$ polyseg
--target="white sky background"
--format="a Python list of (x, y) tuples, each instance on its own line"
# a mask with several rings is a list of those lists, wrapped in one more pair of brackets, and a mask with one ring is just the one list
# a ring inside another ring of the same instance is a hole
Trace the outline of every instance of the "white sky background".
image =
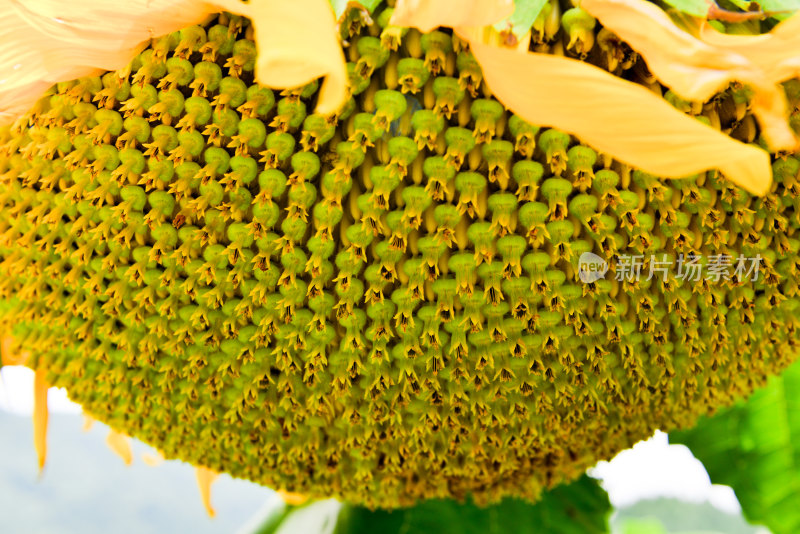
[[(738, 514), (741, 510), (732, 488), (726, 486), (712, 485), (705, 469), (700, 461), (694, 458), (689, 449), (682, 445), (669, 445), (667, 434), (657, 431), (651, 439), (638, 443), (631, 449), (622, 452), (609, 462), (600, 462), (589, 473), (600, 480), (615, 507), (627, 506), (643, 499), (662, 497), (668, 497), (697, 502), (709, 501), (718, 508), (726, 512)], [(25, 415), (32, 414), (33, 394), (33, 372), (26, 367), (3, 367), (0, 371), (0, 410)], [(48, 405), (51, 413), (80, 413), (82, 408), (68, 400), (65, 390), (51, 387), (48, 397)]]
[(630, 449), (622, 451), (610, 461), (602, 461), (589, 471), (590, 475), (601, 480), (604, 488), (608, 493), (612, 504), (616, 507), (628, 506), (640, 500), (662, 497), (669, 497), (698, 503), (708, 501), (719, 509), (732, 514), (741, 514), (741, 508), (732, 488), (721, 485), (712, 485), (708, 475), (702, 463), (694, 457), (689, 449), (683, 445), (669, 445), (667, 433), (657, 431), (652, 438), (638, 443)]
[[(20, 366), (5, 366), (0, 371), (0, 410), (23, 415), (31, 414), (33, 406), (33, 392), (34, 372), (28, 368)], [(48, 406), (51, 413), (59, 412), (66, 413), (82, 413), (80, 406), (69, 401), (66, 392), (63, 388), (51, 388), (48, 393)]]

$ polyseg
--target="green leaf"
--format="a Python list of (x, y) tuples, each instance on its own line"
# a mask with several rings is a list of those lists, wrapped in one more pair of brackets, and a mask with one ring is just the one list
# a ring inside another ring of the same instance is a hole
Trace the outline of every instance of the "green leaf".
[(358, 507), (347, 507), (343, 512), (343, 518), (334, 534), (365, 534), (375, 532), (390, 534), (480, 534), (513, 532), (520, 534), (599, 534), (608, 532), (608, 518), (610, 506), (607, 496), (595, 480), (585, 476), (578, 481), (568, 485), (562, 485), (544, 494), (539, 502), (533, 504), (508, 498), (497, 505), (486, 508), (480, 508), (471, 503), (460, 504), (453, 501), (436, 500), (424, 502), (413, 508), (389, 512), (385, 511), (371, 511)]
[(296, 507), (284, 505), (270, 514), (267, 518), (264, 523), (259, 526), (252, 534), (274, 534), (280, 525), (286, 518), (291, 513), (295, 510)]
[(743, 12), (752, 11), (751, 4), (756, 4), (762, 12), (773, 13), (772, 18), (779, 20), (783, 20), (789, 17), (796, 11), (800, 9), (800, 0), (727, 0), (731, 4), (728, 5), (718, 0), (721, 6), (728, 8), (734, 6)]
[(253, 534), (330, 534), (335, 526), (342, 507), (341, 503), (333, 499), (329, 499), (310, 502), (301, 506), (285, 505), (275, 510), (260, 527), (251, 533)]
[(520, 534), (596, 534), (608, 532), (608, 518), (610, 506), (607, 496), (594, 479), (584, 476), (579, 481), (558, 487), (544, 494), (541, 500), (534, 504), (514, 499), (506, 499), (496, 505), (486, 508), (480, 508), (471, 503), (462, 504), (449, 500), (435, 500), (423, 502), (415, 507), (396, 511), (368, 510), (362, 507), (347, 506), (343, 509), (335, 534), (364, 534), (376, 532), (383, 534), (477, 534), (513, 532)]
[(668, 534), (668, 532), (658, 520), (652, 519), (629, 519), (623, 523), (621, 532), (624, 534)]
[(519, 38), (526, 34), (531, 28), (534, 22), (547, 2), (547, 0), (514, 0), (515, 9), (510, 16), (494, 25), (494, 28), (500, 31), (510, 29)]
[[(543, 494), (540, 500), (533, 504), (513, 499), (507, 499), (496, 505), (485, 508), (478, 507), (471, 502), (459, 503), (452, 500), (434, 500), (426, 501), (414, 507), (392, 511), (378, 510), (372, 511), (360, 506), (344, 505), (337, 511), (334, 500), (320, 501), (298, 508), (287, 507), (276, 512), (255, 534), (484, 534), (513, 532), (517, 534), (604, 534), (609, 532), (608, 519), (611, 509), (608, 497), (597, 481), (585, 475), (580, 479), (568, 485), (559, 486)], [(338, 514), (334, 526), (331, 521), (332, 514)]]
[[(726, 0), (731, 4), (737, 8), (742, 11), (749, 11), (750, 0)], [(725, 8), (731, 8), (724, 2), (718, 1), (719, 6)]]
[(332, 6), (337, 20), (343, 15), (347, 8), (348, 4), (358, 4), (365, 8), (371, 14), (382, 2), (382, 0), (360, 0), (356, 1), (348, 0), (330, 0)]
[[(718, 4), (722, 7), (734, 10), (737, 8), (743, 12), (751, 11), (750, 4), (757, 4), (763, 12), (767, 12), (776, 13), (773, 17), (778, 20), (782, 20), (790, 16), (792, 12), (800, 10), (800, 0), (728, 0), (727, 4), (718, 0)], [(708, 12), (709, 6), (707, 0), (663, 0), (666, 4), (683, 13), (694, 16), (701, 17), (705, 17)]]
[[(787, 11), (792, 12), (800, 10), (800, 0), (757, 0), (756, 2), (764, 12), (778, 12)], [(783, 13), (773, 16), (777, 19), (782, 20), (791, 16), (791, 13)]]
[(745, 516), (750, 522), (765, 524), (776, 534), (792, 534), (800, 532), (800, 361), (790, 367), (780, 376), (771, 378), (767, 386), (753, 394), (746, 402), (742, 401), (714, 416), (701, 419), (693, 429), (670, 433), (670, 442), (686, 444), (696, 457), (704, 463), (712, 482), (729, 485), (735, 490)]

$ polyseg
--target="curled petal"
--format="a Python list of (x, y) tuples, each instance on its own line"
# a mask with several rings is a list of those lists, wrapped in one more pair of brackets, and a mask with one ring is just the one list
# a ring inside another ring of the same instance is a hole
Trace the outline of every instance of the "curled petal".
[(767, 80), (778, 82), (800, 75), (800, 14), (797, 14), (775, 26), (769, 33), (758, 35), (745, 35), (725, 34), (718, 31), (709, 24), (703, 24), (700, 29), (699, 38), (706, 43), (747, 58), (752, 64), (757, 65), (764, 73)]
[(511, 15), (514, 10), (514, 4), (512, 0), (398, 0), (390, 23), (397, 26), (416, 27), (422, 32), (429, 32), (440, 26), (457, 27), (477, 27), (491, 25)]
[(748, 81), (755, 91), (752, 104), (753, 110), (766, 137), (772, 146), (778, 149), (798, 149), (798, 141), (787, 122), (789, 113), (785, 93), (779, 83), (800, 76), (800, 15), (795, 15), (775, 26), (769, 33), (760, 35), (737, 35), (721, 33), (708, 24), (702, 25), (699, 33), (700, 39), (709, 44), (743, 56), (763, 71), (763, 76), (759, 79)]
[(644, 57), (648, 67), (655, 76), (685, 99), (704, 101), (725, 87), (733, 79), (735, 72), (750, 78), (758, 72), (749, 72), (753, 67), (744, 56), (717, 48), (694, 37), (676, 26), (665, 12), (656, 5), (644, 0), (583, 0), (581, 6), (595, 17), (608, 29), (612, 31)]
[(336, 22), (333, 9), (327, 0), (299, 0), (283, 1), (255, 0), (246, 5), (237, 1), (230, 2), (230, 8), (251, 18), (255, 27), (255, 39), (258, 52), (256, 67), (256, 79), (263, 85), (278, 88), (292, 88), (302, 86), (322, 76), (327, 77), (321, 88), (317, 108), (318, 113), (328, 115), (337, 112), (347, 100), (347, 78), (346, 63), (336, 32)]
[(788, 111), (784, 97), (778, 83), (794, 76), (800, 66), (800, 17), (796, 16), (778, 25), (771, 33), (757, 36), (731, 36), (718, 33), (705, 24), (699, 39), (677, 27), (665, 12), (656, 5), (645, 0), (582, 0), (581, 6), (598, 19), (604, 26), (618, 35), (644, 58), (650, 70), (662, 83), (687, 100), (705, 101), (735, 80), (751, 85), (755, 94), (751, 108), (773, 150), (792, 150), (798, 148), (798, 140), (788, 126)]
[(759, 148), (736, 141), (693, 118), (682, 114), (653, 93), (643, 87), (616, 77), (598, 68), (575, 60), (542, 54), (522, 53), (485, 44), (461, 36), (470, 41), (471, 50), (482, 66), (485, 80), (496, 97), (507, 107), (532, 124), (556, 127), (576, 136), (596, 149), (607, 153), (621, 161), (656, 175), (678, 178), (713, 168), (720, 169), (727, 178), (754, 194), (764, 194), (771, 184), (770, 154)]
[(131, 465), (133, 458), (130, 443), (130, 438), (127, 436), (111, 429), (106, 440), (107, 445), (117, 454), (121, 457), (126, 465)]

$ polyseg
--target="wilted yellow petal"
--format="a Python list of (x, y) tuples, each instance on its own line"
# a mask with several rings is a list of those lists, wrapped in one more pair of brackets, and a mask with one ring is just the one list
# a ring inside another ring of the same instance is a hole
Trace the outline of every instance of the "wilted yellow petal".
[(28, 110), (48, 87), (57, 82), (95, 74), (105, 70), (121, 69), (148, 43), (150, 39), (202, 21), (211, 13), (221, 10), (210, 3), (191, 0), (128, 0), (121, 2), (106, 0), (83, 0), (66, 2), (62, 0), (25, 0), (12, 2), (3, 2), (0, 6), (0, 41), (3, 45), (0, 49), (0, 123), (9, 122)]
[(799, 142), (787, 124), (789, 114), (783, 92), (778, 83), (794, 76), (800, 67), (800, 20), (797, 16), (778, 25), (771, 33), (759, 36), (729, 36), (718, 33), (708, 27), (704, 28), (701, 40), (677, 27), (665, 12), (656, 5), (645, 0), (582, 0), (581, 6), (594, 16), (608, 29), (614, 32), (644, 58), (650, 71), (665, 85), (687, 100), (705, 101), (735, 80), (748, 84), (755, 91), (751, 107), (771, 148), (775, 150), (795, 150)]
[[(681, 113), (646, 88), (616, 77), (601, 69), (572, 59), (542, 54), (524, 53), (484, 44), (472, 39), (469, 46), (482, 67), (484, 78), (492, 92), (506, 107), (533, 124), (555, 127), (576, 136), (596, 149), (611, 155), (621, 161), (656, 175), (677, 178), (714, 168), (720, 169), (728, 179), (755, 194), (765, 194), (771, 183), (770, 157), (766, 151), (734, 140), (695, 119)], [(461, 35), (468, 41), (470, 35)]]
[(215, 517), (215, 511), (211, 504), (211, 485), (218, 476), (218, 473), (205, 467), (195, 467), (197, 481), (204, 507), (210, 517)]
[(700, 29), (699, 38), (706, 43), (740, 55), (746, 58), (764, 72), (766, 79), (775, 82), (783, 81), (800, 75), (800, 13), (777, 24), (769, 33), (758, 35), (745, 35), (725, 34), (718, 31), (708, 24), (703, 24)]
[(752, 106), (766, 137), (774, 147), (782, 149), (798, 149), (798, 140), (788, 125), (788, 111), (785, 93), (779, 83), (800, 76), (800, 15), (796, 15), (778, 24), (769, 33), (761, 35), (730, 35), (721, 33), (708, 24), (702, 25), (699, 35), (702, 41), (745, 57), (753, 64), (758, 66), (763, 73), (760, 86), (748, 81), (756, 90), (753, 99)]
[(283, 490), (279, 490), (276, 492), (286, 504), (295, 506), (299, 506), (303, 504), (308, 501), (308, 497), (305, 495), (297, 493), (289, 492)]
[(233, 1), (225, 4), (251, 18), (255, 28), (255, 39), (258, 52), (256, 67), (256, 78), (259, 83), (273, 88), (292, 88), (302, 86), (320, 77), (326, 77), (320, 91), (316, 111), (324, 115), (335, 113), (343, 106), (347, 98), (347, 75), (345, 59), (336, 32), (335, 14), (328, 0), (258, 0), (246, 5)]
[(121, 457), (126, 465), (131, 465), (133, 459), (132, 454), (129, 437), (113, 430), (110, 430), (106, 440), (107, 445), (117, 454)]
[(13, 343), (13, 337), (9, 336), (4, 336), (0, 341), (0, 363), (3, 365), (24, 365), (31, 354), (27, 351), (14, 354), (11, 349)]
[(429, 32), (440, 26), (457, 27), (477, 27), (491, 25), (511, 15), (514, 9), (513, 0), (398, 0), (391, 21), (392, 25), (418, 28), (421, 32)]
[[(743, 56), (717, 48), (694, 37), (676, 26), (665, 12), (656, 5), (645, 0), (582, 0), (581, 6), (599, 20), (604, 27), (614, 32), (644, 58), (650, 71), (661, 81), (685, 99), (703, 101), (723, 89), (733, 78), (734, 71), (744, 73), (753, 67), (751, 63)], [(752, 76), (755, 72), (746, 74)]]
[(46, 460), (48, 415), (47, 397), (49, 386), (45, 378), (46, 372), (42, 369), (36, 369), (34, 377), (34, 395), (33, 414), (34, 436), (34, 444), (37, 455), (39, 471), (41, 475)]
[(203, 21), (208, 16), (223, 9), (250, 17), (254, 23), (258, 52), (256, 78), (261, 84), (278, 88), (291, 88), (303, 85), (319, 77), (326, 76), (316, 110), (324, 114), (336, 112), (344, 103), (347, 96), (346, 63), (336, 35), (333, 10), (327, 0), (295, 0), (287, 1), (259, 0), (246, 3), (235, 0), (129, 0), (121, 3), (108, 0), (84, 0), (68, 2), (61, 0), (26, 0), (17, 2), (3, 2), (0, 6), (0, 41), (3, 45), (0, 55), (0, 123), (9, 123), (28, 110), (53, 83), (123, 68), (151, 39)]

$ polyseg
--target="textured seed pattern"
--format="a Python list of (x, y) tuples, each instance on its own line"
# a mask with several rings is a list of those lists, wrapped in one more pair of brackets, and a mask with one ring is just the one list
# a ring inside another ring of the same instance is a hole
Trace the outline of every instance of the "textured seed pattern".
[[(124, 71), (60, 84), (22, 121), (0, 133), (0, 323), (49, 375), (93, 416), (176, 457), (282, 489), (382, 507), (408, 505), (418, 498), (474, 495), (480, 503), (511, 495), (535, 499), (541, 489), (578, 474), (660, 428), (683, 426), (761, 384), (793, 360), (797, 344), (799, 160), (782, 153), (774, 161), (775, 187), (763, 198), (752, 198), (713, 172), (670, 182), (626, 167), (562, 132), (526, 124), (490, 96), (479, 67), (462, 42), (441, 30), (427, 35), (388, 26), (389, 7), (370, 20), (351, 10), (342, 25), (353, 97), (338, 117), (313, 114), (317, 84), (279, 93), (253, 84), (254, 46), (248, 21), (229, 16), (158, 39)], [(661, 92), (635, 54), (577, 10), (569, 10), (562, 31), (537, 20), (532, 48), (580, 57)], [(672, 260), (690, 254), (762, 257), (759, 280), (685, 281), (673, 270), (647, 281), (650, 253)], [(741, 88), (732, 87), (707, 104), (687, 103), (667, 92), (676, 107), (751, 143), (758, 135)], [(578, 257), (588, 250), (611, 261), (607, 278), (584, 285), (577, 277)], [(641, 280), (616, 281), (622, 255), (645, 255)]]

